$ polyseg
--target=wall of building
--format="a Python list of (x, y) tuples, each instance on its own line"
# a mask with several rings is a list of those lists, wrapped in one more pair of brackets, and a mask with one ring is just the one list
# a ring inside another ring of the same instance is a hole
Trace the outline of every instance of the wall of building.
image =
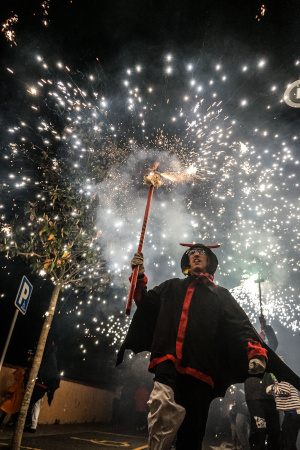
[[(50, 407), (49, 407), (46, 394), (42, 400), (39, 421), (40, 424), (50, 424), (57, 423), (64, 424), (68, 423), (101, 422), (107, 423), (111, 421), (112, 417), (112, 412), (114, 392), (67, 380), (62, 379), (59, 387), (56, 391)], [(0, 375), (0, 404), (5, 400), (8, 387), (14, 383), (13, 373), (16, 368), (3, 366)]]

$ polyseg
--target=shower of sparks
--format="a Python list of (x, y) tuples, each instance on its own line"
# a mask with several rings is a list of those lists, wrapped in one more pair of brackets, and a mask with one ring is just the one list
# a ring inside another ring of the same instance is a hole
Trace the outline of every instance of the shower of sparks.
[[(16, 13), (12, 17), (8, 18), (4, 24), (3, 23), (2, 28), (1, 30), (4, 34), (7, 40), (12, 44), (17, 45), (16, 38), (16, 33), (13, 29), (14, 25), (19, 21), (19, 17)], [(42, 22), (44, 26), (48, 26), (49, 25), (49, 21), (48, 16), (49, 16), (50, 4), (51, 0), (43, 0), (40, 6), (41, 6), (42, 10)], [(69, 0), (69, 3), (73, 4), (72, 3), (73, 0)]]
[(46, 27), (48, 24), (47, 16), (49, 15), (50, 1), (52, 0), (44, 0), (41, 5), (41, 6), (43, 10), (43, 23)]
[(2, 225), (1, 230), (6, 236), (10, 236), (11, 234), (11, 227), (7, 226), (3, 226)]
[[(150, 287), (174, 276), (180, 277), (181, 242), (185, 240), (208, 244), (223, 243), (215, 252), (219, 260), (216, 282), (231, 289), (232, 293), (254, 322), (260, 312), (257, 285), (251, 279), (258, 271), (267, 280), (263, 286), (263, 309), (268, 320), (279, 319), (281, 323), (295, 331), (299, 330), (299, 186), (297, 179), (300, 165), (296, 155), (299, 133), (285, 132), (289, 119), (282, 97), (289, 80), (295, 78), (295, 67), (282, 74), (268, 66), (267, 61), (248, 61), (233, 70), (234, 63), (211, 66), (209, 71), (196, 70), (194, 64), (169, 55), (164, 61), (150, 67), (138, 64), (124, 70), (122, 82), (118, 73), (110, 89), (92, 72), (84, 76), (61, 62), (54, 65), (39, 56), (32, 62), (33, 74), (30, 79), (24, 78), (24, 95), (30, 107), (22, 119), (8, 126), (8, 143), (2, 157), (8, 168), (3, 175), (1, 211), (3, 226), (9, 228), (5, 221), (10, 209), (9, 198), (23, 190), (38, 186), (39, 181), (22, 162), (32, 161), (35, 152), (48, 152), (50, 148), (56, 149), (57, 158), (64, 157), (66, 148), (72, 152), (71, 164), (74, 172), (83, 171), (90, 160), (95, 158), (94, 179), (86, 179), (81, 191), (88, 195), (99, 193), (100, 201), (97, 226), (112, 281), (108, 290), (99, 296), (95, 294), (83, 302), (82, 297), (71, 308), (63, 298), (61, 313), (73, 318), (74, 326), (82, 331), (82, 353), (86, 353), (86, 338), (96, 343), (105, 335), (114, 345), (123, 339), (130, 319), (124, 317), (131, 257), (137, 248), (146, 194), (143, 178), (155, 160), (159, 162), (160, 175), (166, 180), (154, 197), (144, 246), (145, 264)], [(12, 77), (20, 75), (18, 65), (9, 69)], [(57, 168), (58, 160), (53, 159), (53, 171)], [(100, 321), (100, 313), (106, 317)]]
[(264, 4), (261, 5), (261, 6), (258, 14), (256, 14), (255, 19), (258, 21), (260, 21), (262, 17), (264, 17), (266, 12), (266, 8)]
[(184, 171), (179, 172), (175, 172), (161, 173), (159, 174), (165, 179), (173, 182), (184, 183), (194, 180), (199, 180), (207, 178), (207, 172), (206, 174), (204, 170), (197, 169), (196, 167), (191, 166)]
[(4, 24), (2, 26), (2, 30), (1, 30), (4, 34), (7, 40), (12, 44), (17, 45), (15, 38), (16, 38), (16, 34), (14, 30), (13, 29), (14, 24), (18, 22), (18, 15), (14, 14), (12, 17), (8, 18)]
[[(280, 317), (282, 325), (290, 327), (294, 331), (299, 330), (299, 317), (300, 307), (289, 302), (288, 296), (293, 295), (294, 297), (295, 289), (291, 287), (274, 292), (272, 284), (267, 279), (266, 282), (262, 284), (262, 308), (264, 316), (269, 318)], [(255, 322), (260, 313), (260, 304), (258, 286), (255, 282), (256, 276), (250, 277), (239, 286), (232, 289), (231, 292), (234, 297), (238, 299), (240, 304), (247, 314), (252, 322)], [(274, 311), (274, 307), (276, 307), (276, 311)]]

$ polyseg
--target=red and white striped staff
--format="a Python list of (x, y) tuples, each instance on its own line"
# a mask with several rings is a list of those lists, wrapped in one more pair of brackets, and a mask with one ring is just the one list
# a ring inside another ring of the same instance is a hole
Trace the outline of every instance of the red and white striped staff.
[[(144, 218), (141, 232), (139, 244), (137, 252), (139, 253), (142, 252), (143, 246), (150, 209), (153, 193), (154, 187), (158, 187), (162, 184), (160, 179), (160, 175), (157, 173), (155, 171), (159, 163), (155, 163), (149, 174), (144, 177), (144, 181), (149, 187), (147, 202), (145, 210)], [(126, 315), (130, 315), (130, 313), (134, 296), (137, 279), (138, 276), (139, 266), (136, 266), (133, 270), (128, 298), (126, 308)]]

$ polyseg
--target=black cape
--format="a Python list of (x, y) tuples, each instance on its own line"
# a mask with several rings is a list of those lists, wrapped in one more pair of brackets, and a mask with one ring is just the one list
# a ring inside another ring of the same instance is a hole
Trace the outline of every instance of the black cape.
[[(222, 334), (219, 339), (218, 364), (218, 368), (214, 378), (214, 386), (213, 393), (214, 397), (224, 396), (227, 389), (230, 385), (243, 382), (249, 377), (248, 368), (248, 358), (245, 344), (249, 340), (254, 340), (260, 343), (268, 352), (267, 371), (273, 373), (279, 381), (287, 381), (300, 390), (300, 379), (276, 354), (262, 339), (251, 324), (246, 314), (227, 290), (219, 286), (211, 284), (198, 289), (206, 290), (206, 295), (215, 296), (230, 318), (227, 323), (222, 324), (223, 328)], [(151, 352), (156, 348), (156, 343), (163, 331), (163, 328), (169, 308), (181, 308), (186, 291), (192, 280), (189, 276), (185, 280), (179, 279), (168, 280), (161, 285), (148, 292), (144, 289), (142, 300), (134, 315), (127, 334), (118, 354), (117, 365), (121, 363), (126, 349), (131, 350), (135, 353), (146, 351)], [(215, 316), (211, 311), (207, 320), (208, 326)], [(167, 308), (161, 301), (170, 302)]]

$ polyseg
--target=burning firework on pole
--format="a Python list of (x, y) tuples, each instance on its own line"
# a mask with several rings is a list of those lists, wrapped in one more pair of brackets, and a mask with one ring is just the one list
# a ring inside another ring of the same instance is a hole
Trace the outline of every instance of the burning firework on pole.
[[(154, 187), (158, 188), (162, 183), (160, 179), (160, 175), (157, 173), (155, 171), (159, 163), (155, 163), (149, 174), (145, 175), (144, 181), (149, 187), (147, 202), (145, 210), (144, 218), (141, 232), (139, 244), (137, 252), (139, 253), (142, 252), (143, 246), (150, 209), (153, 193)], [(134, 268), (132, 275), (130, 288), (126, 308), (126, 315), (130, 315), (130, 313), (134, 296), (137, 279), (138, 276), (139, 266)]]

